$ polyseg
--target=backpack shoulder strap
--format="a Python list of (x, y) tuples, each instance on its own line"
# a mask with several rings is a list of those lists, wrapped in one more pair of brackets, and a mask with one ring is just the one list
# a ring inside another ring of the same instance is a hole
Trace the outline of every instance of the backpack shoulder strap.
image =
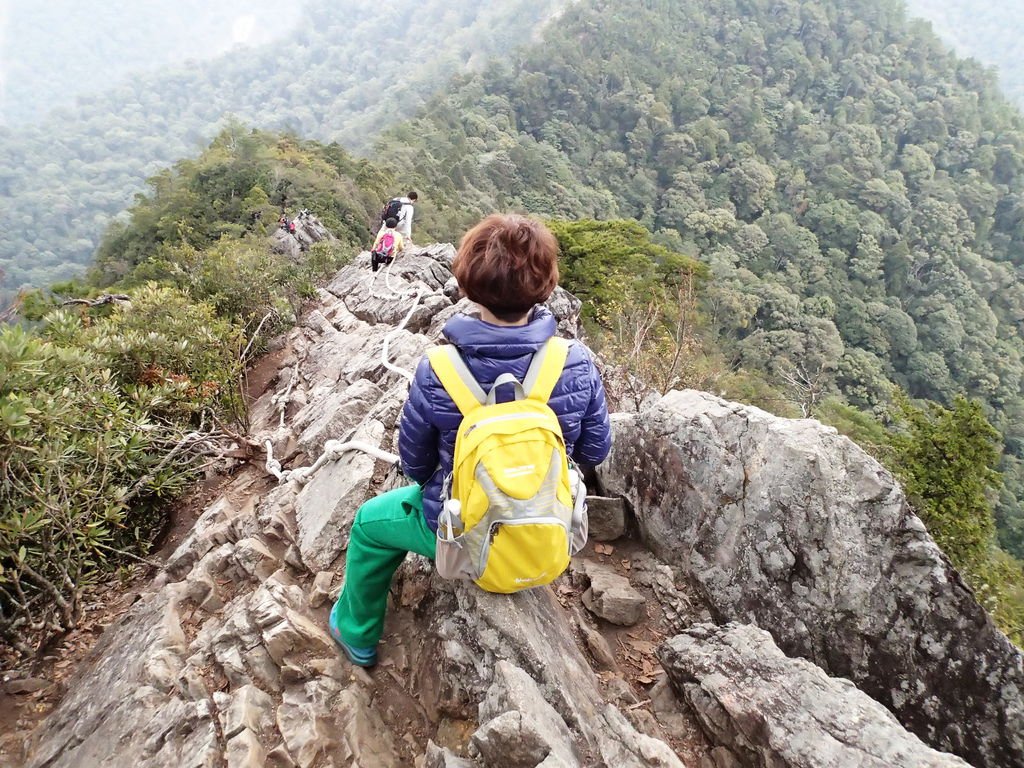
[(472, 375), (458, 351), (454, 345), (442, 345), (429, 350), (427, 354), (431, 366), (445, 390), (452, 398), (461, 413), (465, 416), (486, 402), (487, 395)]
[(524, 380), (523, 385), (527, 398), (543, 402), (547, 402), (564, 369), (569, 349), (569, 341), (563, 338), (555, 336), (550, 338), (535, 354)]

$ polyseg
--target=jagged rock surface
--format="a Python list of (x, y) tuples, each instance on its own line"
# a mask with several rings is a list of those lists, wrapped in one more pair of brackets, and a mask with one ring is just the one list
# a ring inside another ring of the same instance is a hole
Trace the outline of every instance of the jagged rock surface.
[(967, 763), (955, 756), (933, 750), (903, 728), (892, 714), (846, 680), (830, 677), (810, 662), (788, 658), (777, 648), (768, 633), (749, 625), (731, 624), (721, 628), (702, 623), (671, 639), (660, 650), (660, 658), (674, 687), (696, 713), (714, 743), (723, 745), (713, 759), (719, 764), (780, 768), (967, 768)]
[(320, 242), (335, 242), (336, 238), (320, 221), (316, 216), (295, 217), (296, 231), (292, 234), (279, 227), (270, 237), (270, 248), (275, 252), (286, 256), (295, 261), (301, 260), (303, 252), (308, 250), (313, 244)]
[[(410, 751), (433, 765), (493, 767), (507, 764), (509, 743), (519, 748), (518, 765), (680, 767), (682, 762), (665, 743), (637, 731), (617, 707), (603, 699), (598, 678), (576, 644), (574, 626), (549, 589), (513, 597), (481, 594), (474, 586), (440, 581), (423, 558), (409, 558), (396, 588), (416, 594), (417, 629), (371, 676), (346, 664), (327, 631), (327, 615), (350, 525), (358, 505), (371, 495), (403, 481), (363, 453), (347, 453), (327, 463), (302, 486), (293, 481), (279, 486), (254, 466), (238, 475), (207, 508), (152, 584), (124, 617), (109, 629), (55, 711), (32, 736), (27, 765), (32, 768), (230, 766), (411, 766)], [(387, 336), (390, 362), (409, 369), (435, 339), (456, 306), (445, 294), (453, 248), (440, 246), (406, 253), (387, 275), (364, 270), (365, 254), (340, 272), (299, 326), (274, 344), (277, 370), (272, 387), (252, 407), (253, 439), (269, 441), (284, 466), (309, 466), (328, 441), (357, 438), (393, 452), (397, 420), (409, 386), (403, 376), (384, 367), (380, 354)], [(452, 717), (469, 725), (459, 754), (427, 744)], [(404, 696), (427, 729), (420, 742), (392, 707)], [(408, 312), (411, 295), (422, 289), (425, 295), (404, 331), (392, 327)], [(578, 302), (558, 296), (571, 315), (560, 320), (573, 331)]]
[[(420, 762), (428, 768), (683, 766), (668, 742), (692, 723), (665, 684), (650, 691), (653, 714), (617, 672), (615, 654), (579, 603), (562, 603), (574, 580), (512, 596), (486, 594), (470, 584), (445, 582), (417, 555), (399, 569), (389, 622), (401, 622), (373, 675), (346, 664), (325, 629), (354, 511), (367, 497), (403, 482), (394, 471), (363, 454), (343, 453), (305, 481), (277, 485), (255, 466), (240, 473), (209, 506), (134, 607), (107, 631), (59, 706), (33, 736), (28, 765), (34, 768), (85, 766), (394, 766)], [(699, 584), (717, 613), (793, 624), (788, 649), (827, 663), (862, 668), (861, 685), (886, 691), (889, 678), (933, 669), (940, 659), (991, 664), (991, 711), (1004, 720), (976, 726), (983, 740), (1017, 726), (1009, 701), (1014, 670), (988, 653), (991, 630), (879, 467), (817, 425), (780, 420), (690, 393), (669, 398), (652, 411), (617, 421), (616, 452), (601, 476), (611, 495), (629, 498), (645, 537), (670, 564), (645, 551), (631, 554), (630, 587), (652, 594), (663, 627), (681, 633), (707, 610), (680, 586), (679, 574)], [(392, 452), (408, 381), (381, 360), (385, 341), (390, 362), (409, 370), (437, 338), (446, 319), (469, 306), (451, 283), (451, 246), (436, 246), (404, 254), (391, 269), (371, 275), (366, 253), (338, 273), (297, 327), (274, 344), (272, 387), (252, 407), (253, 439), (269, 443), (286, 469), (311, 465), (328, 443), (356, 438)], [(934, 656), (953, 605), (963, 611), (958, 628), (972, 624), (979, 655)], [(885, 655), (871, 646), (885, 621), (901, 641), (913, 636), (920, 652)], [(566, 331), (575, 332), (580, 303), (561, 291), (550, 302)], [(929, 689), (907, 688), (903, 703), (943, 702)], [(846, 723), (851, 733), (865, 738), (881, 726), (873, 719)], [(720, 767), (737, 763), (723, 743), (705, 758)], [(866, 633), (828, 643), (822, 636), (829, 628)], [(588, 564), (574, 561), (573, 574), (594, 583)], [(965, 722), (946, 712), (944, 722), (959, 735)], [(422, 302), (409, 314), (410, 298), (419, 292)], [(919, 618), (934, 608), (937, 625)], [(964, 690), (972, 707), (979, 688)], [(855, 663), (842, 654), (861, 647)], [(866, 550), (877, 560), (851, 558)]]
[(673, 392), (639, 414), (616, 416), (613, 452), (599, 473), (607, 495), (622, 495), (630, 502), (644, 541), (659, 556), (688, 576), (719, 620), (747, 622), (768, 630), (786, 654), (808, 658), (834, 676), (848, 678), (899, 716), (900, 721), (933, 747), (958, 753), (978, 766), (1024, 766), (1024, 669), (1020, 652), (1000, 633), (927, 533), (890, 473), (850, 441), (815, 421), (783, 419), (696, 391)]

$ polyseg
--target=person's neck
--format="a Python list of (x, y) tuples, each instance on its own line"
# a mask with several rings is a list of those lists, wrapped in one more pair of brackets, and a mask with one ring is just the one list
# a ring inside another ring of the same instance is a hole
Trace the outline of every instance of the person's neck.
[(486, 307), (480, 306), (480, 316), (482, 320), (490, 324), (507, 327), (512, 327), (523, 326), (527, 324), (529, 320), (530, 313), (528, 312), (520, 319), (513, 321), (509, 321), (503, 320), (497, 317), (489, 310)]

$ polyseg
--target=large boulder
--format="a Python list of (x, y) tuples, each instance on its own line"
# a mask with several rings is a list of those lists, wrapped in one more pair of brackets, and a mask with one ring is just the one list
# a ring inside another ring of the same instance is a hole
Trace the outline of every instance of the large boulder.
[(968, 768), (968, 764), (956, 756), (935, 751), (907, 732), (890, 712), (844, 679), (831, 678), (811, 662), (787, 658), (776, 646), (767, 632), (748, 625), (732, 624), (721, 627), (702, 623), (667, 641), (658, 652), (674, 688), (691, 706), (712, 742), (720, 746), (715, 756), (720, 764), (731, 757), (736, 764), (764, 768)]
[(599, 472), (606, 494), (624, 496), (630, 503), (643, 539), (657, 555), (676, 566), (697, 586), (718, 620), (751, 623), (768, 630), (786, 655), (805, 657), (835, 676), (848, 678), (899, 716), (900, 721), (929, 744), (987, 766), (1024, 765), (1024, 671), (1021, 654), (997, 628), (930, 537), (890, 473), (847, 438), (813, 420), (787, 420), (697, 391), (672, 392), (642, 413), (615, 417), (614, 450)]
[(427, 598), (421, 606), (429, 638), (417, 667), (423, 705), (436, 716), (479, 721), (482, 726), (473, 739), (485, 759), (504, 744), (510, 744), (517, 733), (524, 740), (516, 761), (540, 752), (557, 757), (557, 765), (586, 767), (602, 765), (617, 768), (682, 768), (683, 763), (664, 742), (636, 730), (617, 707), (604, 701), (598, 679), (576, 642), (572, 620), (549, 589), (530, 590), (509, 596), (485, 593), (471, 584), (445, 582), (425, 574), (421, 558), (406, 565), (402, 580), (428, 579)]

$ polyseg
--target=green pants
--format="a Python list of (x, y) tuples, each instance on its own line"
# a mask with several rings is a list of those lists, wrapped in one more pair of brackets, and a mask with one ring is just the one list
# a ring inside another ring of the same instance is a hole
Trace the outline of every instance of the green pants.
[(428, 526), (422, 514), (422, 492), (418, 484), (393, 490), (366, 502), (357, 511), (351, 530), (346, 557), (343, 589), (331, 613), (330, 630), (351, 646), (365, 648), (376, 646), (382, 635), (389, 588), (393, 575), (409, 551), (435, 559), (436, 535)]

